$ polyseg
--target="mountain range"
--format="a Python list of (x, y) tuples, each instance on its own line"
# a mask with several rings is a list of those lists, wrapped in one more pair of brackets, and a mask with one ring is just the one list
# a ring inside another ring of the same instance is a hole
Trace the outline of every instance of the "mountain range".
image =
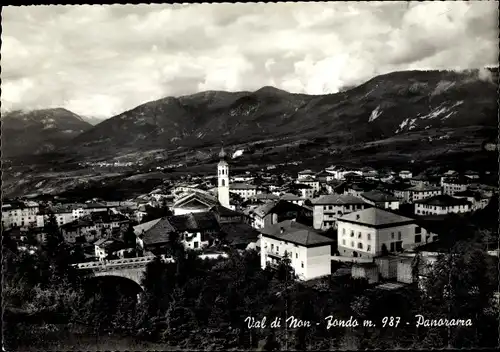
[(44, 153), (56, 150), (61, 153), (86, 158), (111, 158), (128, 153), (162, 149), (173, 155), (178, 149), (215, 151), (222, 143), (231, 148), (249, 148), (256, 143), (274, 147), (313, 145), (325, 152), (348, 146), (374, 151), (374, 145), (396, 143), (392, 152), (396, 152), (399, 144), (406, 142), (414, 144), (410, 153), (419, 153), (421, 147), (425, 149), (432, 139), (448, 148), (462, 148), (468, 139), (477, 144), (483, 140), (495, 138), (497, 131), (498, 68), (489, 68), (484, 75), (485, 70), (470, 70), (465, 72), (445, 71), (403, 71), (377, 76), (365, 83), (340, 93), (323, 95), (294, 94), (271, 87), (265, 87), (253, 92), (208, 91), (180, 97), (168, 97), (146, 103), (92, 126), (81, 117), (64, 109), (52, 109), (27, 112), (11, 112), (2, 117), (3, 139), (2, 151), (5, 157)]

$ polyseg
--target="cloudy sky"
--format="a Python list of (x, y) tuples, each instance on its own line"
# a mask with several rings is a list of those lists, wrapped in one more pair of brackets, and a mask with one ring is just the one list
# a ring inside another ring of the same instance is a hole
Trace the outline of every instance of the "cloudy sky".
[(375, 3), (338, 2), (322, 3), (151, 5), (73, 6), (44, 6), (4, 7), (2, 13), (2, 45), (1, 50), (2, 110), (64, 107), (78, 114), (105, 119), (148, 101), (167, 96), (184, 95), (206, 90), (255, 90), (268, 84), (288, 91), (316, 94), (337, 92), (342, 87), (361, 83), (375, 75), (397, 70), (420, 69), (463, 69), (497, 65), (498, 54), (497, 3), (493, 2), (403, 2)]

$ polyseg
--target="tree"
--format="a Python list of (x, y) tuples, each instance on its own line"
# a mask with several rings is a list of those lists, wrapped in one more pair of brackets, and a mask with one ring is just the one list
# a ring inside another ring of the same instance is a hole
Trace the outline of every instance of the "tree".
[(125, 244), (126, 244), (128, 248), (135, 248), (137, 242), (135, 232), (133, 227), (131, 223), (129, 223), (129, 224), (126, 231), (123, 234), (123, 240)]

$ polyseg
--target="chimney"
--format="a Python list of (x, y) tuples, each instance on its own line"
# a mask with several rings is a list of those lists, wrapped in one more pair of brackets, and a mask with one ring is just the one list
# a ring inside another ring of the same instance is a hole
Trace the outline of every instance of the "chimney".
[(280, 229), (280, 233), (283, 234), (284, 233), (284, 229), (282, 226)]

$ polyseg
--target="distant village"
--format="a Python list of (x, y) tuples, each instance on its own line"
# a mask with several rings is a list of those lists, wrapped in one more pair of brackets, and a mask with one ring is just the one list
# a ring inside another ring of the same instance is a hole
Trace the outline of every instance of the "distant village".
[[(2, 207), (2, 226), (4, 234), (16, 239), (22, 249), (30, 251), (28, 237), (34, 234), (40, 241), (44, 240), (44, 229), (49, 217), (54, 216), (66, 242), (83, 247), (87, 262), (103, 262), (114, 259), (147, 256), (161, 256), (165, 254), (173, 235), (178, 236), (186, 248), (198, 251), (206, 257), (221, 258), (229, 248), (240, 251), (257, 250), (260, 254), (262, 268), (275, 267), (286, 255), (299, 280), (307, 281), (331, 275), (350, 275), (355, 278), (366, 278), (370, 283), (384, 285), (388, 288), (400, 286), (412, 282), (411, 264), (416, 248), (439, 242), (440, 235), (438, 223), (449, 214), (471, 214), (486, 207), (498, 189), (484, 183), (481, 175), (473, 170), (461, 173), (454, 171), (414, 174), (409, 170), (377, 170), (369, 167), (353, 168), (340, 165), (328, 166), (321, 170), (304, 170), (295, 175), (271, 173), (272, 167), (257, 172), (232, 175), (230, 161), (223, 148), (219, 154), (220, 161), (213, 175), (205, 177), (184, 176), (182, 180), (172, 183), (166, 180), (162, 186), (136, 198), (115, 202), (98, 199), (90, 199), (83, 203), (64, 202), (55, 197), (50, 201), (38, 202), (24, 199), (4, 200)], [(438, 254), (434, 251), (421, 250), (428, 263), (432, 263)], [(135, 245), (123, 239), (131, 231), (135, 237)], [(333, 262), (341, 263), (341, 269), (334, 269)], [(499, 255), (496, 249), (491, 255)]]

